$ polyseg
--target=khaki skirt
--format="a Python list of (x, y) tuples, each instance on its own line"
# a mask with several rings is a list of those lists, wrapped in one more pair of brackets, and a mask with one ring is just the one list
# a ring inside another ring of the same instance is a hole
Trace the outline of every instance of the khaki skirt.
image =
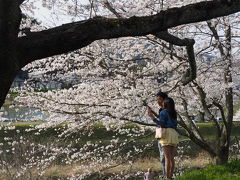
[(175, 129), (171, 128), (166, 128), (166, 136), (165, 138), (161, 138), (160, 140), (160, 144), (163, 146), (172, 146), (176, 147), (178, 144), (179, 143), (178, 134)]

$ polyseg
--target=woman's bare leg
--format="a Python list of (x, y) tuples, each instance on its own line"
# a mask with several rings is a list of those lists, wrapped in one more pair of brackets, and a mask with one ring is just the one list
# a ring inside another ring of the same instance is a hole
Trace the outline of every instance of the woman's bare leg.
[(172, 146), (171, 147), (171, 160), (170, 173), (170, 177), (172, 178), (174, 172), (175, 164), (175, 159), (174, 158), (176, 154), (176, 147)]
[(170, 172), (171, 173), (170, 167), (171, 169), (171, 147), (169, 146), (163, 146), (165, 159), (165, 163), (166, 177), (168, 178), (172, 178), (169, 176), (171, 176)]
[(175, 166), (175, 162), (174, 160), (175, 154), (175, 150), (176, 150), (174, 146), (165, 146), (163, 147), (164, 151), (165, 159), (165, 163), (166, 177), (170, 179), (171, 178), (172, 178)]

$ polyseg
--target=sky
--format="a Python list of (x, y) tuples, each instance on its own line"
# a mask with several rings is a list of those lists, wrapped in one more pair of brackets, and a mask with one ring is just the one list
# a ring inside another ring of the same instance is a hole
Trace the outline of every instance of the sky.
[[(69, 15), (68, 16), (66, 9), (69, 7), (67, 6), (69, 5), (65, 4), (60, 8), (56, 6), (56, 7), (53, 6), (52, 8), (44, 7), (43, 6), (42, 0), (30, 0), (26, 2), (28, 3), (32, 3), (34, 7), (33, 12), (35, 13), (32, 13), (28, 11), (23, 11), (31, 16), (35, 17), (38, 21), (39, 23), (40, 21), (42, 25), (49, 28), (50, 27), (60, 26), (60, 25), (80, 20), (80, 18), (78, 17), (73, 17)], [(81, 4), (87, 3), (87, 1), (85, 0), (81, 0)], [(63, 1), (58, 1), (61, 2), (65, 2)]]

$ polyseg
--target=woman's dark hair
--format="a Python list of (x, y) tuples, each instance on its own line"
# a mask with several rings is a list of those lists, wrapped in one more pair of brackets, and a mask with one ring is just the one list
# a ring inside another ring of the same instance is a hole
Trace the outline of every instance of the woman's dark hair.
[(164, 99), (168, 97), (169, 96), (165, 93), (160, 91), (155, 95), (158, 97), (162, 97)]
[(176, 119), (177, 117), (177, 113), (175, 109), (175, 103), (173, 99), (169, 97), (168, 97), (164, 99), (164, 109), (166, 109), (169, 113), (169, 114), (171, 117)]

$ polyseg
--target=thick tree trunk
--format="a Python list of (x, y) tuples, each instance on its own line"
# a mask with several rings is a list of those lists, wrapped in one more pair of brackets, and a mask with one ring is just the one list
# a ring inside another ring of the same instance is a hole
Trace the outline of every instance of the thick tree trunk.
[(216, 150), (217, 152), (216, 156), (212, 156), (213, 162), (215, 164), (224, 164), (228, 162), (229, 154), (229, 148), (228, 146), (225, 146), (221, 147), (217, 147), (220, 148)]
[[(232, 125), (233, 121), (233, 90), (231, 86), (227, 88), (226, 88), (225, 92), (226, 110), (226, 120), (224, 121), (224, 125), (222, 131), (222, 135), (223, 137), (221, 143), (221, 148), (219, 152), (218, 150), (218, 154), (221, 155), (220, 163), (225, 163), (228, 161), (229, 155), (229, 150), (231, 138)], [(228, 86), (233, 82), (232, 79), (232, 63), (231, 44), (231, 27), (229, 24), (228, 27), (226, 29), (225, 35), (227, 40), (226, 43), (226, 53), (227, 51), (226, 58), (226, 66), (225, 70), (224, 79), (226, 86)]]
[[(227, 162), (229, 157), (229, 150), (231, 138), (231, 134), (233, 118), (233, 90), (230, 84), (232, 83), (232, 65), (231, 44), (231, 27), (229, 24), (227, 27), (226, 25), (226, 30), (225, 35), (226, 39), (225, 52), (223, 46), (219, 46), (219, 48), (222, 58), (226, 63), (224, 71), (224, 82), (226, 86), (225, 93), (225, 104), (226, 110), (225, 117), (227, 118), (223, 118), (223, 124), (221, 128), (221, 134), (217, 140), (216, 152), (216, 156), (214, 158), (216, 163), (219, 164), (223, 164)], [(218, 35), (215, 35), (216, 39), (219, 39)], [(223, 116), (225, 114), (222, 112)], [(222, 110), (223, 111), (223, 107)]]
[(18, 33), (21, 17), (21, 13), (18, 2), (15, 0), (0, 0), (0, 85), (1, 89), (0, 96), (0, 107), (2, 106), (5, 100), (5, 98), (12, 83), (16, 75), (16, 74), (20, 68), (18, 58), (17, 60), (16, 44)]

